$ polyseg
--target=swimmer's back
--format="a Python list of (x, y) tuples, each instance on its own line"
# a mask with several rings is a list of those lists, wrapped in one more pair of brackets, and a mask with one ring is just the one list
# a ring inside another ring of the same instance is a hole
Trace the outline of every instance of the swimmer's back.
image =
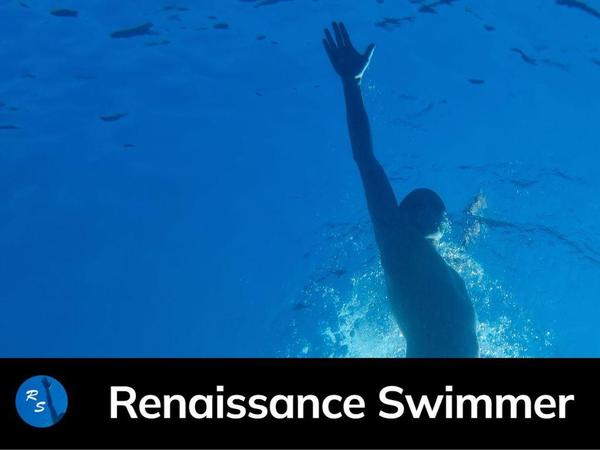
[(443, 259), (437, 252), (430, 241), (411, 232), (410, 228), (399, 223), (393, 228), (376, 232), (392, 308), (406, 338), (408, 347), (408, 356), (431, 357), (478, 357), (478, 352), (475, 325), (475, 314), (463, 280)]

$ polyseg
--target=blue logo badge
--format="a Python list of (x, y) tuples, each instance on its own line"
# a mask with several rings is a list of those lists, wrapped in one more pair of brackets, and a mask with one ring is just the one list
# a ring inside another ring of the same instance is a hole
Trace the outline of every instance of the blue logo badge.
[(52, 426), (59, 422), (66, 412), (68, 404), (68, 396), (63, 386), (59, 381), (52, 377), (43, 375), (39, 375), (27, 379), (19, 388), (17, 392), (15, 402), (17, 411), (22, 420), (33, 427), (44, 428)]

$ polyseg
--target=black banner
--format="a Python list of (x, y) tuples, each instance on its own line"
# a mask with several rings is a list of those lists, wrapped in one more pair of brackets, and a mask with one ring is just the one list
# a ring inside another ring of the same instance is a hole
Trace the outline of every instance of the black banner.
[[(1, 446), (13, 448), (549, 448), (600, 448), (600, 387), (600, 360), (585, 359), (469, 360), (339, 359), (304, 360), (297, 359), (2, 359), (0, 363)], [(44, 415), (56, 424), (49, 426), (38, 419)], [(48, 402), (43, 392), (50, 392), (53, 401)], [(63, 402), (61, 387), (69, 398)]]

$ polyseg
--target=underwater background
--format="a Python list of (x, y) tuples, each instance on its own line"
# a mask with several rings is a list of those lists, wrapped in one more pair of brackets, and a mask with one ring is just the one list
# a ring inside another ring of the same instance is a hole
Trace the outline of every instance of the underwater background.
[(334, 20), (343, 20), (360, 51), (371, 41), (378, 45), (363, 84), (377, 155), (387, 171), (399, 197), (416, 187), (431, 187), (443, 196), (451, 219), (439, 250), (465, 280), (477, 310), (482, 357), (600, 357), (600, 205), (600, 1), (565, 0), (129, 0), (0, 0), (0, 356), (377, 357), (404, 356), (404, 341), (390, 314), (362, 188), (350, 151), (340, 84), (321, 46), (322, 30)]

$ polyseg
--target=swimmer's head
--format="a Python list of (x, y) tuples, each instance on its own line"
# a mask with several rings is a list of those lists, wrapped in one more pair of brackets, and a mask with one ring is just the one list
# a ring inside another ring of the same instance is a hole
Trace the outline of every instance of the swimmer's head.
[(424, 188), (420, 188), (412, 191), (400, 202), (398, 208), (402, 217), (410, 223), (423, 237), (433, 239), (440, 239), (442, 232), (442, 226), (444, 222), (446, 208), (441, 198), (434, 191)]

